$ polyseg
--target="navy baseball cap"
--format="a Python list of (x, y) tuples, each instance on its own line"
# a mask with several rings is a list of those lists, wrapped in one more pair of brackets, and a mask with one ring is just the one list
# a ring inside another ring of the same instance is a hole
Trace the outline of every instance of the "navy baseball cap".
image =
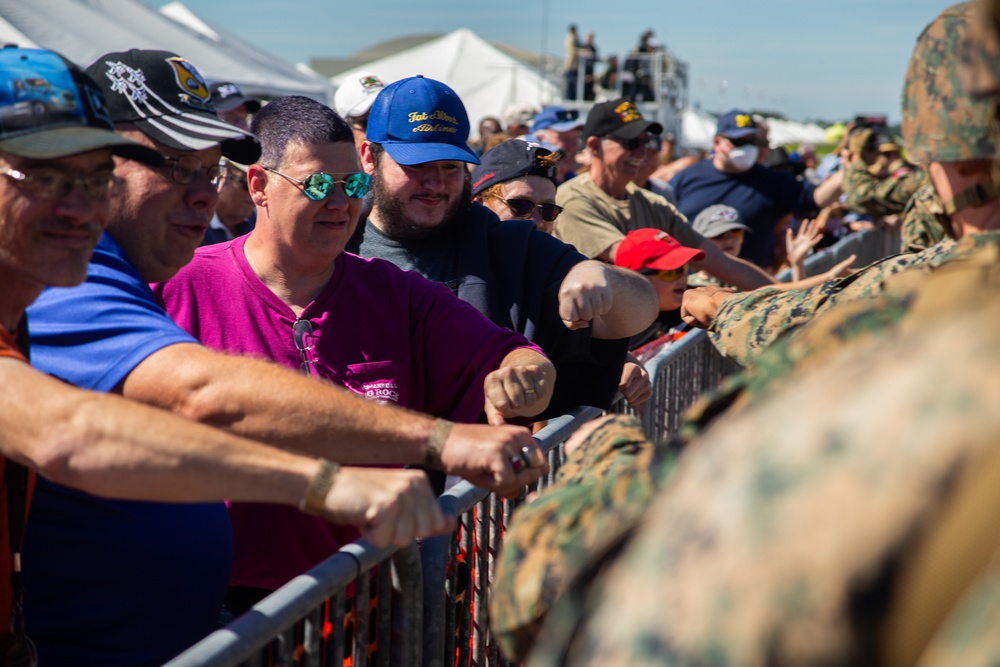
[(551, 151), (537, 144), (526, 142), (519, 139), (512, 139), (499, 144), (481, 156), (481, 163), (474, 170), (472, 176), (472, 194), (475, 195), (493, 185), (525, 176), (533, 175), (551, 179), (555, 184), (557, 168), (554, 164), (545, 165), (539, 159), (545, 156), (552, 155)]
[(366, 137), (370, 141), (381, 145), (394, 161), (402, 165), (412, 165), (443, 160), (455, 160), (479, 165), (479, 160), (466, 143), (470, 132), (470, 123), (464, 106), (456, 93), (444, 83), (418, 75), (397, 81), (383, 88), (370, 109)]
[(151, 164), (163, 164), (163, 156), (158, 152), (115, 133), (104, 96), (95, 82), (74, 64), (52, 51), (6, 46), (0, 50), (0, 151), (25, 158), (43, 160), (62, 158), (100, 149), (109, 149), (116, 155)]
[(234, 109), (242, 104), (246, 106), (246, 110), (252, 114), (258, 112), (261, 107), (261, 102), (259, 98), (251, 96), (244, 95), (241, 89), (237, 84), (228, 82), (220, 82), (213, 84), (210, 88), (210, 92), (212, 104), (217, 111), (229, 111)]
[(209, 87), (204, 78), (188, 60), (169, 51), (132, 49), (126, 52), (115, 52), (102, 55), (86, 71), (104, 91), (112, 121), (132, 123), (148, 137), (175, 150), (198, 151), (220, 145), (224, 157), (243, 164), (254, 164), (260, 156), (260, 146), (255, 136), (218, 118), (212, 102)]
[(552, 129), (558, 132), (565, 132), (574, 129), (583, 127), (584, 123), (577, 110), (571, 110), (561, 106), (552, 106), (544, 109), (538, 114), (534, 118), (531, 124), (532, 133), (544, 129)]
[(757, 133), (757, 124), (750, 113), (744, 110), (738, 109), (733, 109), (719, 118), (717, 129), (717, 134), (732, 139), (739, 139)]

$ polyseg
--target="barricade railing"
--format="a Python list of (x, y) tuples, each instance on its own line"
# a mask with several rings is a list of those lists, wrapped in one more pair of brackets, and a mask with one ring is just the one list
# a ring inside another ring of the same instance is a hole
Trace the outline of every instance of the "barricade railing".
[[(883, 258), (900, 252), (899, 232), (897, 228), (886, 225), (881, 225), (875, 229), (863, 230), (849, 234), (834, 244), (817, 252), (806, 259), (804, 265), (805, 276), (812, 276), (825, 272), (854, 253), (857, 257), (853, 264), (855, 268), (864, 267)], [(777, 279), (784, 281), (791, 281), (791, 270), (787, 269), (778, 274)]]
[[(352, 667), (372, 665), (451, 667), (457, 665), (502, 665), (496, 644), (489, 637), (487, 613), (494, 558), (513, 510), (523, 499), (504, 500), (463, 480), (440, 497), (442, 510), (460, 519), (454, 535), (429, 539), (402, 549), (379, 549), (361, 540), (347, 546), (305, 574), (297, 577), (227, 626), (215, 632), (167, 663), (167, 667), (301, 666), (340, 665), (348, 658)], [(547, 455), (552, 471), (531, 488), (538, 491), (551, 483), (563, 458), (562, 443), (584, 423), (602, 414), (597, 408), (582, 407), (551, 421), (535, 437)], [(353, 583), (353, 597), (346, 593)]]

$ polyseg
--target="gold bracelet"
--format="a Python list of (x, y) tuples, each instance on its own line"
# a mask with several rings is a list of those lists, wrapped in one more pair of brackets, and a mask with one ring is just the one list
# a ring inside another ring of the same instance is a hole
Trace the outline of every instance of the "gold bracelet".
[(427, 441), (423, 464), (426, 468), (441, 469), (441, 452), (452, 427), (453, 423), (443, 419), (437, 418), (434, 423)]
[(299, 509), (307, 514), (320, 515), (324, 512), (326, 496), (333, 485), (335, 477), (341, 466), (337, 463), (324, 459), (320, 459), (320, 467), (311, 479), (304, 495), (299, 504)]

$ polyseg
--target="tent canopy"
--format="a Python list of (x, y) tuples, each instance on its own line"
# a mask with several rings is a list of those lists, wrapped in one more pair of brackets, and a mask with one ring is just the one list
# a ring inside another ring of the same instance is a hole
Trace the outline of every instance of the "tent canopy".
[(371, 71), (388, 83), (419, 74), (445, 83), (454, 89), (464, 103), (475, 134), (480, 119), (486, 116), (500, 117), (510, 104), (531, 104), (540, 108), (559, 99), (559, 91), (553, 83), (539, 76), (538, 72), (505, 54), (467, 29), (458, 29), (437, 39), (371, 62), (331, 78), (335, 86), (362, 71)]
[(239, 84), (246, 93), (266, 97), (299, 94), (329, 102), (329, 85), (322, 77), (301, 71), (217, 28), (201, 22), (215, 33), (214, 37), (193, 29), (135, 0), (0, 0), (0, 40), (55, 50), (84, 68), (105, 53), (133, 48), (169, 50), (188, 58), (210, 82), (228, 81)]

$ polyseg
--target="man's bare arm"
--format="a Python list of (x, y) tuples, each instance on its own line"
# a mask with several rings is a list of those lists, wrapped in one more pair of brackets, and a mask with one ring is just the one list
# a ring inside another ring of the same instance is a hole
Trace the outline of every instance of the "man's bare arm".
[[(299, 505), (323, 464), (317, 459), (257, 443), (114, 396), (74, 388), (41, 373), (20, 361), (0, 358), (0, 381), (18, 390), (5, 392), (0, 403), (0, 450), (6, 457), (32, 468), (53, 481), (104, 497), (163, 502), (211, 502), (225, 499)], [(405, 544), (417, 537), (449, 531), (452, 523), (441, 514), (427, 481), (419, 471), (345, 468), (337, 473), (318, 510), (329, 521), (357, 525), (376, 545)]]
[(592, 326), (594, 338), (608, 340), (626, 338), (644, 330), (658, 315), (658, 302), (656, 291), (648, 281), (635, 272), (594, 260), (587, 260), (576, 265), (565, 277), (559, 291), (560, 318), (572, 329)]
[(704, 270), (718, 278), (726, 284), (733, 285), (742, 290), (751, 290), (775, 282), (773, 277), (762, 269), (745, 260), (727, 255), (709, 240), (704, 239), (699, 249), (705, 252), (705, 258), (690, 265), (697, 270)]
[(843, 191), (842, 187), (844, 176), (844, 169), (841, 169), (830, 176), (817, 186), (814, 192), (813, 198), (815, 203), (818, 208), (822, 209), (832, 204), (838, 200)]
[[(163, 348), (146, 358), (125, 380), (121, 390), (126, 397), (281, 448), (309, 453), (346, 464), (367, 465), (418, 464), (427, 462), (427, 447), (435, 419), (405, 409), (378, 404), (343, 389), (269, 362), (220, 353), (196, 344), (177, 344)], [(516, 475), (506, 460), (526, 446), (536, 446), (527, 429), (510, 425), (492, 427), (481, 425), (455, 424), (450, 430), (441, 456), (445, 472), (468, 478), (477, 477), (486, 469), (490, 469), (490, 488), (508, 487)]]

